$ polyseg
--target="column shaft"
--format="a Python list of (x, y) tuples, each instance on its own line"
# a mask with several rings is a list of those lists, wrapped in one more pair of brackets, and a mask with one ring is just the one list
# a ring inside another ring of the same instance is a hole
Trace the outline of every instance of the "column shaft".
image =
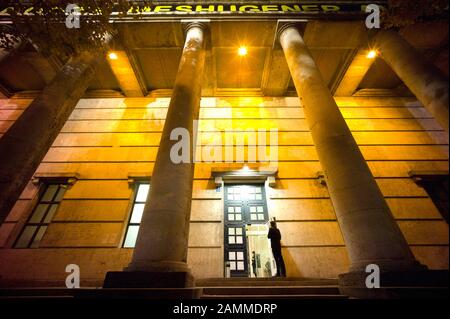
[(449, 133), (449, 106), (448, 79), (437, 67), (432, 64), (427, 62), (421, 54), (396, 32), (390, 31), (379, 31), (372, 40), (372, 46), (380, 51), (382, 57), (417, 98), (434, 117), (439, 124)]
[(280, 32), (280, 42), (284, 51), (291, 74), (306, 117), (327, 182), (329, 192), (351, 261), (350, 272), (364, 272), (367, 265), (373, 263), (377, 264), (382, 271), (403, 269), (413, 267), (417, 264), (409, 247), (392, 215), (388, 206), (365, 161), (339, 109), (329, 91), (311, 55), (298, 30), (293, 26), (286, 26)]
[(171, 148), (177, 142), (170, 139), (171, 132), (176, 128), (183, 128), (189, 130), (192, 145), (192, 138), (194, 133), (193, 120), (198, 119), (201, 94), (201, 84), (205, 58), (204, 39), (204, 32), (202, 26), (198, 24), (193, 24), (188, 28), (184, 47), (170, 103), (152, 175), (150, 191), (144, 210), (132, 260), (126, 271), (165, 272), (188, 272), (187, 262), (187, 252), (194, 166), (191, 154), (189, 163), (173, 163), (170, 157)]
[(83, 53), (70, 60), (43, 91), (28, 107), (3, 136), (0, 140), (0, 224), (4, 221), (12, 207), (18, 199), (22, 191), (28, 183), (63, 126), (80, 98), (84, 93), (95, 73), (94, 63), (96, 58), (92, 53)]
[[(9, 56), (11, 52), (16, 50), (20, 47), (21, 43), (20, 41), (18, 42), (14, 42), (11, 49), (9, 50), (4, 49), (0, 49), (0, 63), (1, 63)], [(0, 91), (0, 99), (4, 99), (8, 98), (7, 94), (4, 94), (4, 93)], [(1, 224), (1, 220), (0, 222)]]

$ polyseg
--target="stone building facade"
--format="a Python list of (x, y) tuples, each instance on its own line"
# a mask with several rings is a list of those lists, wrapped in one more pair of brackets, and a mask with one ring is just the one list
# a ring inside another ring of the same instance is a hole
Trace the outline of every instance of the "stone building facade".
[[(379, 260), (396, 271), (419, 264), (433, 270), (448, 270), (448, 216), (444, 212), (445, 201), (437, 190), (448, 177), (448, 124), (440, 116), (446, 112), (438, 88), (448, 77), (448, 57), (440, 51), (448, 42), (448, 30), (440, 25), (416, 25), (397, 32), (380, 31), (375, 39), (369, 39), (365, 25), (358, 20), (332, 21), (286, 21), (279, 16), (231, 21), (202, 16), (202, 20), (191, 16), (188, 21), (177, 19), (120, 26), (120, 40), (112, 55), (95, 62), (90, 58), (70, 63), (99, 64), (94, 74), (77, 76), (92, 78), (87, 85), (75, 80), (60, 88), (61, 83), (50, 79), (63, 69), (52, 71), (36, 54), (24, 51), (4, 57), (0, 69), (5, 98), (0, 100), (0, 142), (24, 133), (24, 140), (33, 141), (36, 136), (50, 133), (17, 125), (28, 110), (47, 104), (63, 109), (64, 99), (74, 102), (48, 150), (40, 150), (44, 155), (0, 228), (0, 281), (3, 286), (65, 286), (67, 264), (80, 266), (82, 286), (102, 287), (107, 272), (119, 272), (128, 267), (142, 270), (146, 258), (156, 263), (158, 255), (169, 249), (173, 264), (184, 262), (180, 257), (187, 251), (187, 265), (195, 278), (224, 278), (231, 263), (231, 276), (253, 276), (249, 246), (251, 230), (241, 223), (242, 239), (230, 223), (230, 207), (237, 207), (231, 188), (242, 185), (250, 188), (239, 191), (243, 217), (261, 209), (265, 216), (248, 223), (263, 227), (275, 217), (282, 235), (282, 249), (289, 277), (335, 278), (372, 260)], [(234, 155), (244, 153), (245, 163), (209, 162), (195, 163), (193, 178), (189, 177), (190, 166), (175, 172), (162, 151), (157, 168), (161, 176), (155, 177), (158, 149), (170, 142), (162, 127), (192, 122), (199, 105), (198, 143), (205, 150), (234, 149)], [(248, 161), (249, 155), (262, 141), (252, 142), (250, 131), (277, 129), (277, 162)], [(140, 233), (137, 244), (141, 253), (133, 257), (135, 236), (142, 216), (148, 216), (145, 227), (149, 238)], [(165, 232), (181, 236), (179, 242), (158, 243), (150, 234), (164, 237)], [(141, 186), (144, 193), (148, 184), (154, 200), (152, 207), (139, 192)], [(187, 205), (178, 201), (189, 188), (192, 183), (192, 197)], [(245, 258), (230, 257), (234, 244), (240, 246)], [(157, 214), (174, 206), (170, 220)], [(229, 130), (232, 136), (230, 144), (220, 145)], [(150, 209), (161, 220), (157, 225), (151, 222)], [(246, 46), (247, 56), (237, 55), (239, 46)], [(242, 136), (246, 146), (238, 149), (235, 142)], [(376, 49), (379, 56), (368, 58), (369, 49)], [(405, 61), (414, 64), (411, 70), (404, 66)], [(260, 204), (251, 202), (260, 194)], [(238, 269), (239, 260), (243, 261), (244, 269)], [(172, 195), (157, 197), (158, 192)]]

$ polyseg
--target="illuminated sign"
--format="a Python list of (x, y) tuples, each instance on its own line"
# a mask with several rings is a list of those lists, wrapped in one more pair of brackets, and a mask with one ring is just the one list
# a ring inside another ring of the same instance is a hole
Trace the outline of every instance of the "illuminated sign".
[[(281, 3), (254, 3), (250, 4), (229, 2), (221, 4), (217, 3), (209, 4), (207, 2), (196, 4), (189, 4), (176, 2), (167, 4), (143, 5), (133, 5), (128, 8), (127, 15), (160, 15), (251, 15), (260, 14), (271, 15), (313, 15), (344, 14), (358, 14), (365, 13), (365, 9), (367, 5), (373, 3), (381, 5), (385, 5), (387, 1), (319, 1), (301, 1)], [(27, 14), (35, 14), (34, 7), (29, 7), (22, 13)], [(8, 7), (0, 8), (0, 15), (7, 15)], [(113, 16), (119, 15), (118, 9), (112, 11)], [(83, 14), (82, 6), (80, 12)]]

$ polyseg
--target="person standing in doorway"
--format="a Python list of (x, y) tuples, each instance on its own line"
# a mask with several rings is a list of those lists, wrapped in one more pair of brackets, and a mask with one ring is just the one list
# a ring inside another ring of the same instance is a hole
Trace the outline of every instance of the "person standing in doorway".
[(254, 250), (252, 253), (252, 266), (253, 272), (255, 277), (257, 277), (257, 262), (255, 252)]
[(269, 230), (268, 235), (269, 240), (270, 238), (272, 251), (276, 263), (277, 271), (277, 277), (286, 277), (286, 273), (285, 264), (282, 256), (281, 247), (281, 234), (279, 230), (276, 225), (276, 221), (271, 221)]

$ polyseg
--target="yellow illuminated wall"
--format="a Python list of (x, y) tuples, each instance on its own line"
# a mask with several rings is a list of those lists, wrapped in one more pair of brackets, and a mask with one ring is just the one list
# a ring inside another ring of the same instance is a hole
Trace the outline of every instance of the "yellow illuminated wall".
[[(101, 286), (106, 271), (123, 269), (129, 261), (132, 250), (120, 248), (125, 231), (132, 191), (128, 179), (130, 175), (150, 175), (153, 166), (169, 100), (165, 98), (85, 99), (80, 101), (37, 171), (42, 174), (78, 173), (80, 178), (66, 193), (65, 197), (38, 249), (11, 249), (11, 245), (31, 211), (36, 194), (36, 186), (30, 183), (0, 230), (0, 276), (4, 283), (33, 285), (64, 285), (66, 264), (80, 264), (82, 285)], [(205, 145), (218, 137), (214, 130), (241, 129), (278, 128), (279, 158), (276, 185), (268, 189), (269, 216), (277, 218), (283, 237), (282, 244), (289, 275), (297, 277), (334, 277), (348, 269), (348, 256), (326, 187), (318, 182), (317, 174), (321, 169), (302, 109), (296, 97), (272, 98), (249, 97), (245, 98), (202, 98), (200, 131), (211, 131), (200, 136)], [(347, 122), (416, 257), (432, 269), (448, 269), (448, 226), (424, 191), (407, 175), (410, 170), (448, 170), (448, 138), (426, 111), (412, 98), (370, 98), (336, 98)], [(203, 163), (196, 165), (192, 206), (188, 261), (196, 277), (223, 277), (223, 210), (222, 193), (216, 191), (210, 169), (233, 169), (241, 165)], [(0, 134), (5, 132), (27, 107), (32, 100), (0, 100)]]

